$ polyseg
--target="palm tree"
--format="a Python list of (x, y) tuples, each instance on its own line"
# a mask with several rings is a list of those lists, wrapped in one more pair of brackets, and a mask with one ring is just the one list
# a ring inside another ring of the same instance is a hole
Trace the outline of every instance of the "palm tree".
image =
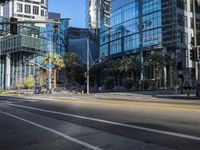
[(119, 68), (119, 69), (122, 73), (123, 71), (126, 72), (131, 71), (133, 73), (139, 69), (139, 62), (133, 57), (123, 57), (121, 60)]
[(114, 73), (119, 71), (119, 64), (121, 60), (119, 59), (114, 59), (116, 60), (112, 60), (107, 63), (104, 69), (104, 71), (106, 71)]
[(62, 69), (60, 68), (64, 68), (65, 64), (64, 63), (63, 57), (60, 55), (56, 53), (52, 53), (54, 54), (50, 54), (43, 59), (42, 64), (45, 65), (49, 64), (50, 63), (54, 65), (53, 71), (54, 81), (54, 88), (56, 88), (56, 75), (57, 69), (60, 70)]
[(111, 60), (107, 63), (105, 64), (104, 71), (114, 75), (114, 76), (117, 75), (117, 81), (118, 83), (117, 84), (119, 85), (120, 76), (119, 71), (120, 73), (119, 68), (119, 67), (121, 60), (122, 59), (114, 59), (112, 60)]
[(153, 73), (154, 83), (154, 87), (156, 84), (156, 70), (159, 69), (163, 68), (165, 65), (165, 57), (163, 55), (159, 54), (153, 54), (155, 55), (150, 55), (147, 59), (146, 64), (152, 67), (153, 67)]
[(124, 58), (120, 58), (113, 60), (111, 60), (107, 65), (105, 69), (105, 71), (106, 71), (116, 74), (117, 72), (118, 77), (118, 85), (119, 83), (119, 74), (118, 72), (121, 72), (123, 74), (123, 78), (125, 77), (125, 73), (127, 73), (131, 71), (132, 75), (132, 79), (134, 75), (137, 70), (139, 70), (139, 67), (140, 65), (137, 60), (133, 57), (122, 57)]
[(68, 52), (69, 53), (65, 53), (63, 57), (64, 62), (66, 67), (65, 68), (65, 79), (67, 76), (67, 69), (72, 69), (73, 74), (72, 76), (74, 81), (76, 76), (75, 74), (76, 70), (76, 69), (79, 65), (79, 67), (82, 66), (80, 58), (76, 53), (72, 53)]
[(166, 54), (165, 57), (165, 66), (167, 67), (168, 66), (169, 67), (170, 77), (170, 88), (172, 85), (172, 81), (175, 80), (176, 80), (177, 76), (177, 69), (176, 71), (177, 66), (175, 58), (172, 57), (172, 54)]

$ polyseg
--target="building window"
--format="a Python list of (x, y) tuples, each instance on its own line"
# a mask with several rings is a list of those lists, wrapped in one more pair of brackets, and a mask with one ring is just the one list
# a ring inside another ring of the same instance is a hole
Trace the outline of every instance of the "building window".
[(102, 45), (100, 48), (100, 58), (102, 58), (108, 56), (108, 44), (104, 44), (106, 45)]
[(161, 9), (161, 0), (143, 0), (142, 11), (144, 16), (144, 14), (147, 14)]
[(178, 25), (185, 27), (189, 27), (187, 25), (187, 16), (181, 15), (183, 14), (178, 14), (178, 21), (177, 19)]
[(179, 33), (181, 34), (180, 37), (181, 43), (187, 45), (188, 45), (188, 33), (183, 32)]
[(37, 6), (33, 6), (33, 13), (34, 15), (38, 15), (39, 13), (39, 7)]
[(161, 22), (161, 11), (154, 13), (144, 16), (143, 17), (143, 30), (148, 30), (153, 28), (160, 27), (162, 23)]
[(26, 3), (31, 3), (31, 0), (25, 0)]
[(41, 4), (44, 4), (44, 0), (41, 0)]
[(114, 54), (120, 53), (122, 50), (121, 43), (121, 39), (114, 41), (110, 43), (110, 53), (111, 55)]
[(41, 10), (41, 16), (45, 16), (44, 10)]
[(187, 10), (187, 0), (177, 0), (177, 7), (181, 9)]
[(137, 35), (132, 35), (125, 38), (124, 41), (124, 50), (126, 51), (133, 50), (139, 48), (140, 44), (139, 40), (140, 42), (139, 34), (135, 34)]
[(27, 5), (26, 3), (25, 8), (25, 13), (26, 13), (30, 14), (31, 12), (31, 5)]
[(17, 12), (21, 12), (22, 14), (23, 10), (23, 4), (19, 3), (17, 3)]
[(157, 28), (159, 29), (150, 30), (143, 33), (143, 47), (151, 46), (154, 45), (161, 44), (162, 42), (162, 30), (161, 28)]

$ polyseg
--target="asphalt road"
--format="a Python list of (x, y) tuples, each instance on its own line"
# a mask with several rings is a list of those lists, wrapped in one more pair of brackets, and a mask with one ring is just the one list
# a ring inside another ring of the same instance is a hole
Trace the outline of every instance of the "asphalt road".
[(38, 97), (33, 99), (28, 97), (21, 98), (7, 97), (0, 97), (0, 150), (63, 150), (72, 150), (93, 149), (98, 150), (103, 149), (118, 150), (168, 150), (172, 149), (183, 150), (200, 150), (200, 105), (170, 103), (171, 102), (163, 103), (149, 101), (129, 101), (111, 100), (97, 99), (93, 97), (74, 98), (66, 97), (66, 99), (59, 100), (53, 99), (47, 97), (43, 98)]

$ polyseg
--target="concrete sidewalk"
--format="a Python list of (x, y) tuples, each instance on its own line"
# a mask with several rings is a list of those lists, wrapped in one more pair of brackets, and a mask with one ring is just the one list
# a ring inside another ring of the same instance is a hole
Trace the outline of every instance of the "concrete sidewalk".
[(25, 95), (16, 95), (15, 97), (27, 98), (31, 99), (44, 100), (64, 100), (68, 99), (75, 100), (93, 100), (91, 99), (98, 100), (112, 100), (127, 101), (142, 102), (146, 102), (165, 103), (186, 104), (193, 105), (200, 105), (200, 98), (197, 98), (193, 95), (190, 96), (192, 97), (187, 97), (186, 95), (178, 94), (176, 95), (172, 93), (171, 94), (166, 92), (166, 93), (163, 94), (163, 93), (156, 91), (149, 91), (145, 92), (132, 92), (126, 93), (128, 92), (112, 93), (92, 93), (88, 95), (86, 94), (78, 94), (70, 93), (64, 94), (58, 93), (54, 93), (50, 95), (34, 95), (36, 94), (29, 95), (23, 96)]
[(157, 95), (153, 94), (151, 95), (149, 94), (147, 95), (139, 93), (103, 93), (99, 94), (95, 94), (94, 96), (97, 98), (101, 99), (118, 100), (123, 100), (136, 101), (153, 102), (170, 103), (179, 103), (190, 104), (195, 105), (196, 104), (200, 105), (200, 98), (198, 98), (193, 95), (192, 95), (189, 97), (186, 96), (188, 95), (176, 94), (178, 95), (173, 94), (169, 95), (165, 94), (166, 95)]
[(195, 94), (190, 94), (190, 96), (187, 96), (187, 94), (176, 94), (175, 92), (165, 91), (167, 92), (163, 91), (149, 91), (145, 92), (126, 92), (114, 93), (116, 92), (110, 93), (98, 93), (95, 95), (108, 95), (123, 96), (134, 96), (146, 98), (145, 97), (161, 98), (173, 99), (180, 100), (178, 99), (183, 100), (200, 100), (200, 97), (196, 97)]

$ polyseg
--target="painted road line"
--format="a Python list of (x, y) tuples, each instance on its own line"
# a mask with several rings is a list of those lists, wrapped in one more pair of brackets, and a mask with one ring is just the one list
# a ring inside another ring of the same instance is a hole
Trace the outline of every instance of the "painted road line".
[(32, 125), (43, 129), (55, 134), (64, 138), (78, 144), (93, 150), (102, 150), (101, 148), (94, 146), (85, 142), (79, 140), (67, 135), (62, 133), (50, 128), (44, 126), (39, 124), (26, 119), (20, 117), (6, 112), (0, 111), (0, 113), (2, 113), (3, 114), (14, 118), (27, 123)]
[(76, 100), (72, 101), (72, 100), (65, 99), (65, 102), (72, 102), (77, 103), (75, 102), (81, 103), (102, 104), (106, 105), (109, 104), (107, 105), (111, 104), (120, 105), (122, 104), (124, 106), (139, 105), (150, 106), (169, 107), (179, 107), (184, 108), (182, 107), (187, 108), (199, 108), (200, 110), (200, 106), (193, 105), (179, 104), (170, 104), (160, 103), (144, 102), (138, 102), (140, 101), (136, 102), (134, 101), (130, 102), (118, 101), (120, 100), (115, 101), (111, 100), (101, 101), (93, 101), (89, 100), (91, 101)]
[(76, 103), (95, 104), (109, 105), (113, 105), (126, 106), (131, 107), (133, 105), (140, 105), (147, 106), (147, 107), (151, 106), (151, 108), (154, 107), (156, 108), (157, 106), (160, 107), (161, 107), (182, 108), (180, 109), (184, 108), (184, 110), (189, 109), (194, 109), (198, 111), (196, 112), (200, 112), (200, 106), (184, 104), (172, 104), (162, 103), (156, 102), (158, 103), (146, 102), (142, 102), (136, 101), (138, 102), (133, 101), (129, 102), (119, 101), (121, 100), (114, 101), (114, 100), (98, 101), (94, 101), (94, 99), (87, 99), (89, 98), (85, 99), (88, 101), (84, 101), (80, 99), (67, 99), (67, 96), (66, 99), (62, 98), (63, 99), (56, 99), (54, 100), (61, 101)]
[[(118, 100), (116, 101), (112, 100), (100, 101), (92, 101), (95, 99), (87, 98), (88, 101), (82, 101), (81, 99), (72, 97), (55, 97), (43, 98), (39, 98), (29, 97), (32, 99), (42, 100), (51, 101), (63, 101), (71, 103), (77, 103), (90, 104), (94, 104), (111, 105), (116, 105), (132, 107), (130, 106), (134, 105), (141, 105), (149, 107), (150, 106), (155, 108), (158, 107), (162, 107), (166, 108), (167, 107), (171, 107), (172, 109), (174, 108), (179, 108), (174, 110), (181, 110), (183, 107), (185, 112), (187, 109), (192, 110), (190, 109), (194, 109), (194, 112), (200, 112), (200, 106), (194, 105), (195, 104), (190, 105), (186, 104), (171, 104), (165, 103), (153, 102), (148, 102), (132, 101), (128, 103), (123, 101)], [(112, 104), (108, 103), (110, 102), (114, 103)], [(131, 105), (130, 104), (131, 102)]]
[[(30, 98), (30, 99), (39, 100), (43, 100), (52, 101), (56, 101), (61, 100), (60, 97), (45, 97), (47, 98), (37, 97), (25, 97), (25, 99), (29, 99)], [(62, 98), (62, 99), (66, 98), (64, 99), (74, 100), (78, 100), (78, 98), (70, 97), (66, 97)], [(23, 98), (24, 98), (24, 97), (23, 96)]]
[(17, 98), (17, 100), (13, 98), (8, 99), (14, 102), (20, 102), (18, 101), (22, 102), (26, 101), (31, 102), (37, 102), (39, 100), (33, 99), (29, 99), (31, 100), (27, 99), (22, 99), (18, 100)]
[(154, 104), (154, 106), (151, 102), (150, 105), (146, 104), (142, 102), (141, 103), (139, 102), (129, 104), (127, 103), (109, 103), (102, 101), (103, 102), (97, 101), (91, 101), (75, 100), (61, 100), (57, 99), (56, 101), (64, 102), (69, 103), (74, 103), (89, 104), (104, 105), (106, 107), (110, 106), (115, 107), (126, 107), (133, 108), (150, 109), (154, 109), (162, 111), (168, 110), (175, 111), (192, 112), (196, 113), (200, 113), (200, 107), (182, 107), (178, 105), (167, 105), (163, 104), (159, 105), (160, 104)]
[(43, 109), (31, 107), (20, 105), (12, 104), (8, 104), (9, 106), (13, 106), (17, 107), (24, 108), (32, 110), (36, 110), (38, 111), (50, 113), (60, 115), (72, 117), (76, 118), (83, 119), (91, 121), (95, 121), (97, 122), (109, 124), (123, 127), (135, 129), (151, 132), (156, 133), (167, 135), (173, 136), (177, 137), (182, 138), (193, 140), (200, 141), (200, 137), (189, 135), (173, 132), (161, 130), (155, 129), (144, 127), (138, 126), (122, 123), (116, 122), (100, 119), (88, 117), (86, 117), (78, 115), (71, 114), (65, 113), (54, 111)]

